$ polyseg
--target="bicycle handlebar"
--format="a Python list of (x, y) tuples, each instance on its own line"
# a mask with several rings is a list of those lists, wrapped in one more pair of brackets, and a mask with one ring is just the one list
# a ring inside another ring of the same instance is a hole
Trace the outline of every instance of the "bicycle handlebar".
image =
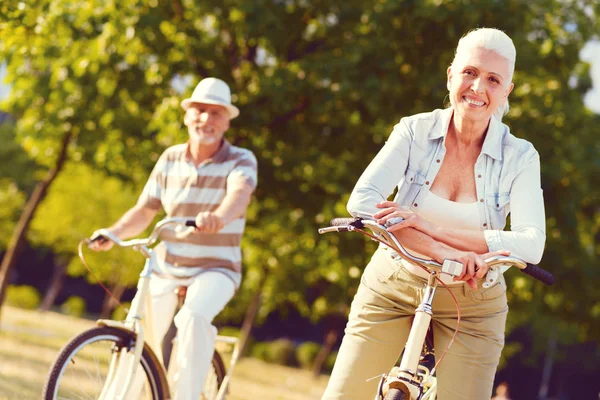
[[(448, 268), (456, 268), (456, 265), (446, 264), (446, 260), (450, 263), (457, 263), (446, 259), (443, 265), (434, 260), (428, 260), (412, 256), (402, 245), (393, 234), (389, 233), (386, 228), (372, 220), (357, 218), (333, 218), (330, 223), (330, 227), (318, 229), (320, 234), (331, 232), (360, 231), (366, 227), (372, 232), (377, 240), (400, 254), (410, 262), (416, 263), (426, 268), (444, 272), (454, 276), (454, 273), (448, 272)], [(536, 265), (528, 263), (516, 257), (496, 256), (484, 260), (489, 268), (499, 264), (507, 264), (517, 267), (523, 272), (544, 283), (550, 286), (554, 284), (555, 278), (552, 274)], [(462, 264), (458, 263), (461, 267), (462, 272)]]
[(167, 218), (160, 221), (156, 224), (151, 233), (147, 238), (141, 238), (128, 240), (124, 241), (118, 238), (106, 229), (97, 230), (88, 240), (88, 244), (95, 241), (103, 239), (107, 239), (113, 242), (120, 247), (133, 247), (150, 246), (156, 242), (162, 230), (171, 225), (184, 225), (190, 227), (196, 227), (195, 221), (196, 220), (178, 217), (171, 218)]

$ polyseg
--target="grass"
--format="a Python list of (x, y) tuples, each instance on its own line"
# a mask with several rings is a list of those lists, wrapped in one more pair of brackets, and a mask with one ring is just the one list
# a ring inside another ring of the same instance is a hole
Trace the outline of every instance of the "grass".
[[(53, 312), (41, 313), (4, 306), (1, 311), (0, 342), (0, 400), (36, 400), (40, 398), (43, 386), (50, 366), (60, 349), (72, 336), (95, 325), (94, 321), (67, 316)], [(313, 379), (310, 371), (269, 364), (253, 358), (244, 358), (237, 364), (232, 378), (228, 400), (276, 400), (280, 399), (293, 400), (307, 400), (320, 399), (326, 385), (328, 376), (322, 375), (317, 379)]]

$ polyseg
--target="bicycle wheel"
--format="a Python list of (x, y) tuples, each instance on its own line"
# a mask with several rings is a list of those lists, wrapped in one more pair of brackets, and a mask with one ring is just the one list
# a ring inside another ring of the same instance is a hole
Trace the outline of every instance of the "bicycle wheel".
[[(125, 374), (118, 370), (127, 370), (127, 361), (131, 366), (135, 338), (133, 334), (119, 329), (104, 326), (90, 329), (73, 338), (61, 351), (50, 369), (48, 380), (45, 386), (42, 398), (46, 400), (71, 399), (83, 399), (98, 398), (102, 392), (110, 370), (115, 371), (115, 366), (120, 363), (115, 376), (122, 378)], [(157, 400), (165, 398), (165, 391), (160, 368), (145, 346), (136, 373), (136, 384), (141, 387), (142, 393), (135, 399), (148, 399)]]
[(219, 353), (216, 350), (213, 355), (213, 359), (203, 386), (202, 396), (202, 400), (210, 400), (215, 399), (223, 382), (226, 372), (224, 364), (222, 359)]
[(390, 388), (387, 393), (384, 400), (410, 400), (410, 399), (405, 392), (399, 389), (394, 388)]

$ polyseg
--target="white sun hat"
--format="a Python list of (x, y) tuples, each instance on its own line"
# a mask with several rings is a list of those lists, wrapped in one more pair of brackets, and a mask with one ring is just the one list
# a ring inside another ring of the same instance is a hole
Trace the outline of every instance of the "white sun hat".
[(181, 107), (186, 111), (192, 103), (214, 104), (225, 107), (228, 110), (231, 120), (239, 115), (239, 109), (231, 104), (231, 94), (229, 86), (222, 80), (210, 77), (200, 81), (194, 90), (191, 97), (183, 100), (181, 103)]

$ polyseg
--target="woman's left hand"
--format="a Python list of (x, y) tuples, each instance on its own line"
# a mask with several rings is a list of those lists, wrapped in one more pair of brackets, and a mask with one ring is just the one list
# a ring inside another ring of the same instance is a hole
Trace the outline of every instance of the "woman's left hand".
[(376, 207), (382, 209), (373, 215), (379, 224), (384, 225), (388, 220), (393, 218), (402, 217), (404, 220), (387, 228), (388, 232), (393, 232), (410, 227), (424, 232), (430, 223), (409, 209), (401, 206), (396, 203), (389, 201), (384, 201), (376, 204)]

